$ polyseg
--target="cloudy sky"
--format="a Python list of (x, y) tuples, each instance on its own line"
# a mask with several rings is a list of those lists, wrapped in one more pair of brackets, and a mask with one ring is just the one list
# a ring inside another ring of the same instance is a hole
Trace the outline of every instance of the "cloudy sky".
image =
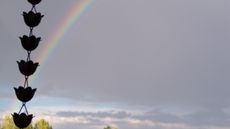
[[(55, 129), (103, 129), (107, 124), (121, 129), (230, 129), (230, 26), (230, 0), (94, 0), (78, 20), (74, 23), (49, 55), (46, 61), (42, 63), (30, 84), (38, 89), (34, 97), (27, 105), (29, 112), (35, 115), (34, 119), (45, 118), (52, 124)], [(16, 61), (26, 58), (26, 53), (22, 48), (18, 37), (28, 33), (28, 29), (25, 25), (21, 14), (32, 7), (27, 1), (11, 0), (1, 0), (0, 5), (0, 77), (0, 115), (4, 116), (19, 110), (21, 103), (15, 99), (13, 88), (22, 85), (23, 76), (19, 73)], [(35, 34), (42, 37), (42, 41), (38, 49), (33, 52), (33, 59), (40, 55), (50, 36), (55, 31), (57, 26), (69, 12), (71, 7), (78, 0), (55, 0), (44, 0), (36, 9), (46, 16), (35, 30)]]

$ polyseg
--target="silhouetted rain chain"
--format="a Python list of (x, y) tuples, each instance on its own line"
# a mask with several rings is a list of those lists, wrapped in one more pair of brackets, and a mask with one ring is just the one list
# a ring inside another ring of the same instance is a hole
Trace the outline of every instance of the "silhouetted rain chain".
[(44, 15), (40, 15), (42, 14), (36, 10), (36, 5), (40, 3), (42, 1), (40, 0), (27, 0), (32, 6), (31, 10), (28, 12), (23, 12), (23, 16), (25, 24), (29, 27), (29, 35), (24, 35), (21, 37), (19, 37), (21, 42), (22, 47), (27, 51), (27, 56), (26, 60), (17, 61), (20, 73), (24, 75), (25, 78), (23, 86), (20, 86), (17, 88), (14, 87), (15, 93), (17, 97), (22, 103), (22, 105), (18, 113), (16, 113), (12, 114), (13, 118), (13, 120), (16, 126), (21, 129), (25, 128), (30, 125), (31, 122), (33, 117), (33, 114), (29, 114), (28, 110), (26, 106), (26, 103), (32, 99), (36, 91), (36, 88), (32, 89), (29, 85), (29, 77), (33, 74), (35, 73), (36, 69), (39, 64), (38, 62), (34, 63), (31, 59), (31, 52), (36, 49), (40, 42), (41, 38), (33, 35), (33, 31), (34, 27), (38, 26), (41, 20)]

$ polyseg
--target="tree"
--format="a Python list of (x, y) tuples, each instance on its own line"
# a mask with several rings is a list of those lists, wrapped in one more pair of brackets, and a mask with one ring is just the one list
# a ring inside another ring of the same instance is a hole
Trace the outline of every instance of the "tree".
[(34, 129), (52, 129), (52, 127), (46, 120), (42, 119), (38, 120), (35, 124), (35, 125)]
[[(52, 129), (52, 127), (45, 119), (41, 119), (36, 122), (34, 128), (32, 125), (31, 123), (27, 128), (23, 128), (25, 129)], [(13, 117), (9, 115), (10, 116), (6, 116), (3, 118), (2, 125), (0, 128), (1, 129), (18, 129), (20, 128), (16, 127), (13, 121)]]
[(113, 128), (110, 126), (108, 126), (103, 129), (116, 129), (118, 128)]
[[(16, 127), (13, 121), (13, 117), (9, 115), (10, 116), (5, 116), (3, 120), (1, 129), (18, 129), (20, 128)], [(31, 124), (26, 128), (24, 129), (33, 129), (32, 124)]]
[(2, 122), (2, 126), (1, 129), (17, 129), (13, 122), (13, 120), (11, 116), (5, 116)]

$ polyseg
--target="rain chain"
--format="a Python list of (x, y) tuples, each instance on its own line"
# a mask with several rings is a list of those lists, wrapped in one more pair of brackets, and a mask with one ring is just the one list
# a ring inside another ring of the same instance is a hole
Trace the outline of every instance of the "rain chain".
[(26, 103), (32, 99), (36, 91), (36, 88), (32, 89), (29, 85), (29, 77), (36, 71), (37, 67), (39, 64), (38, 62), (34, 63), (31, 59), (31, 52), (36, 49), (41, 39), (42, 38), (34, 36), (33, 31), (34, 27), (38, 26), (41, 20), (44, 15), (40, 15), (42, 14), (36, 10), (36, 5), (40, 3), (42, 1), (40, 0), (27, 0), (32, 6), (31, 10), (28, 12), (23, 12), (23, 16), (25, 24), (29, 27), (29, 35), (24, 35), (21, 37), (19, 37), (21, 42), (22, 47), (26, 50), (27, 54), (27, 56), (26, 60), (17, 61), (20, 73), (24, 75), (25, 78), (23, 86), (20, 86), (17, 88), (14, 87), (15, 93), (17, 97), (22, 103), (22, 105), (18, 113), (16, 113), (12, 114), (13, 118), (13, 120), (16, 126), (21, 129), (25, 128), (30, 125), (31, 122), (33, 117), (33, 114), (29, 114), (28, 110), (26, 106)]

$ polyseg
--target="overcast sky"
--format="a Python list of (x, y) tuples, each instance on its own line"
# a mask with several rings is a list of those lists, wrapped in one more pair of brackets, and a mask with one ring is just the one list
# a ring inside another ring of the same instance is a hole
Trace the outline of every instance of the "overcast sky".
[[(103, 129), (107, 124), (120, 129), (218, 129), (230, 129), (230, 7), (230, 0), (95, 0), (92, 4), (87, 8), (79, 20), (69, 29), (49, 56), (46, 61), (40, 64), (39, 71), (30, 85), (38, 89), (34, 97), (28, 104), (29, 112), (35, 115), (34, 119), (45, 118), (51, 123), (55, 129)], [(15, 99), (13, 88), (22, 85), (23, 76), (19, 73), (16, 61), (26, 58), (26, 53), (22, 48), (18, 37), (28, 33), (28, 29), (24, 23), (22, 15), (22, 11), (28, 11), (32, 6), (25, 1), (11, 0), (1, 0), (0, 5), (0, 77), (0, 115), (6, 115), (19, 110), (20, 102)], [(57, 24), (64, 18), (76, 0), (55, 0), (43, 0), (36, 9), (46, 16), (35, 30), (35, 34), (42, 37), (42, 41), (38, 49), (33, 52), (35, 56), (41, 54), (47, 40)]]

